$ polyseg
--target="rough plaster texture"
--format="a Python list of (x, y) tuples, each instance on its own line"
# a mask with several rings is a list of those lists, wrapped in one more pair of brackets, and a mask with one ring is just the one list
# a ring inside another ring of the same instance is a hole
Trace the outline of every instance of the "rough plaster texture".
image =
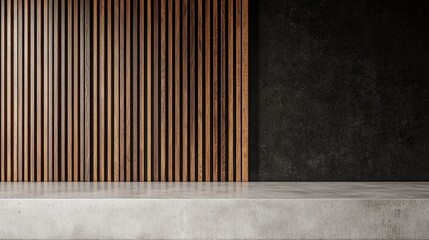
[(429, 1), (394, 0), (390, 1), (372, 0), (357, 1), (353, 0), (260, 0), (250, 1), (250, 101), (250, 157), (251, 179), (265, 181), (324, 181), (429, 180)]

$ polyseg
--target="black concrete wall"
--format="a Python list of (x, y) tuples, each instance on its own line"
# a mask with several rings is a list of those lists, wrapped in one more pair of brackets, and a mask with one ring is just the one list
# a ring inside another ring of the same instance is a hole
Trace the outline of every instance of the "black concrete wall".
[(429, 180), (429, 1), (363, 0), (251, 0), (250, 5), (250, 139), (250, 159), (251, 179), (263, 181), (340, 180)]

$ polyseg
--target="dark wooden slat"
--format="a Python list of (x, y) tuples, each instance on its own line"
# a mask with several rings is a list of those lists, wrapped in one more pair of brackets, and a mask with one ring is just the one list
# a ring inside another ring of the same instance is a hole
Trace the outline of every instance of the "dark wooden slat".
[(85, 90), (84, 95), (85, 102), (84, 107), (85, 114), (84, 118), (85, 118), (84, 122), (85, 130), (85, 143), (84, 141), (85, 149), (85, 181), (90, 181), (91, 171), (91, 136), (91, 109), (90, 105), (91, 101), (91, 91), (90, 87), (91, 77), (90, 72), (91, 74), (91, 44), (90, 40), (91, 32), (91, 21), (90, 16), (91, 18), (91, 12), (90, 1), (85, 1), (85, 9), (84, 7), (85, 15), (85, 22), (84, 26), (85, 38), (85, 68), (84, 66), (85, 78), (84, 86)]
[(53, 130), (53, 54), (53, 47), (52, 49), (53, 43), (53, 0), (48, 0), (48, 58), (48, 94), (47, 92), (48, 98), (48, 136), (49, 134), (48, 141), (48, 181), (53, 181), (53, 136), (52, 138)]
[(99, 80), (100, 78), (99, 87), (99, 107), (100, 111), (99, 128), (99, 175), (100, 173), (99, 180), (101, 181), (105, 181), (105, 37), (104, 39), (105, 33), (105, 0), (99, 0), (99, 17), (98, 15), (99, 22), (99, 55), (98, 59), (99, 63)]
[(13, 146), (13, 151), (12, 180), (16, 182), (18, 179), (18, 97), (17, 99), (18, 93), (18, 77), (17, 79), (18, 71), (18, 46), (17, 37), (18, 39), (17, 30), (17, 0), (14, 0), (12, 8), (13, 8), (12, 13), (12, 41), (13, 47), (12, 51), (13, 67), (12, 72), (13, 70), (12, 85), (12, 98), (13, 106), (12, 110)]
[(180, 103), (180, 90), (181, 84), (180, 86), (181, 81), (180, 76), (180, 44), (181, 40), (180, 35), (181, 28), (180, 27), (180, 9), (181, 5), (180, 0), (175, 0), (175, 34), (174, 38), (175, 44), (175, 52), (174, 56), (175, 72), (174, 70), (175, 76), (174, 84), (175, 86), (175, 108), (174, 106), (175, 112), (175, 135), (174, 133), (175, 138), (174, 143), (175, 141), (175, 152), (174, 156), (175, 168), (175, 182), (180, 181), (180, 172), (181, 168), (180, 159), (180, 148), (181, 146), (180, 141), (181, 117), (180, 112), (181, 114)]
[(218, 181), (218, 160), (219, 154), (218, 149), (218, 88), (219, 80), (218, 82), (219, 77), (218, 72), (218, 0), (213, 0), (213, 147), (212, 145), (213, 151), (213, 181)]
[(119, 150), (120, 148), (119, 157), (119, 164), (120, 162), (119, 169), (120, 173), (119, 176), (121, 181), (125, 181), (125, 157), (126, 153), (125, 142), (125, 116), (126, 112), (125, 105), (125, 83), (126, 79), (125, 72), (125, 25), (124, 21), (125, 17), (124, 0), (121, 0), (119, 4), (119, 65), (119, 124)]
[[(36, 51), (37, 51), (36, 55), (37, 59), (36, 62), (36, 71), (37, 73), (36, 78), (37, 92), (36, 96), (37, 100), (36, 99), (37, 108), (36, 112), (37, 116), (37, 122), (36, 126), (37, 136), (36, 134), (37, 140), (36, 144), (37, 150), (37, 154), (36, 152), (37, 160), (37, 181), (43, 181), (43, 173), (42, 169), (43, 155), (42, 142), (43, 144), (43, 135), (42, 128), (43, 124), (42, 115), (43, 111), (42, 106), (43, 95), (42, 84), (43, 79), (42, 64), (42, 44), (38, 44), (37, 43)], [(37, 18), (36, 41), (39, 43), (43, 42), (42, 41), (42, 0), (38, 0), (36, 4), (37, 4)]]
[(160, 111), (161, 119), (161, 131), (160, 135), (161, 143), (161, 181), (166, 181), (166, 151), (167, 153), (166, 144), (166, 5), (165, 0), (161, 0), (161, 57), (161, 82), (160, 86), (161, 90), (161, 113)]
[(140, 19), (139, 32), (139, 48), (140, 46), (139, 58), (140, 64), (139, 81), (140, 90), (139, 88), (140, 106), (140, 132), (139, 141), (140, 139), (139, 159), (140, 181), (144, 181), (145, 169), (145, 103), (146, 105), (145, 98), (146, 94), (145, 93), (145, 45), (146, 47), (145, 40), (145, 1), (140, 1), (140, 10), (139, 15)]
[(155, 182), (159, 180), (159, 121), (159, 103), (158, 105), (159, 97), (159, 43), (158, 45), (159, 39), (159, 10), (158, 6), (159, 4), (159, 0), (154, 1), (153, 27), (154, 31), (153, 50), (153, 61), (154, 66), (153, 87), (153, 131), (153, 155), (154, 167), (153, 178)]
[(233, 25), (234, 27), (233, 12), (234, 0), (228, 0), (228, 102), (228, 161), (228, 181), (233, 181), (234, 177), (234, 151), (233, 153), (234, 147), (234, 106), (233, 108), (234, 100), (234, 96), (233, 92), (234, 88), (234, 70), (233, 61), (234, 54), (233, 56), (234, 45), (233, 38), (234, 40), (233, 33)]
[(16, 0), (16, 6), (15, 10), (17, 15), (16, 23), (17, 39), (17, 66), (16, 64), (17, 72), (17, 111), (17, 129), (17, 152), (18, 156), (15, 157), (17, 161), (17, 165), (15, 168), (19, 174), (14, 178), (18, 181), (23, 181), (23, 101), (23, 70), (22, 66), (23, 60), (23, 21), (22, 17), (23, 5), (22, 0)]
[(220, 76), (221, 82), (220, 81), (221, 89), (220, 95), (221, 97), (221, 115), (220, 120), (221, 130), (220, 135), (221, 133), (221, 150), (220, 154), (221, 162), (221, 181), (226, 181), (226, 85), (226, 29), (225, 2), (227, 0), (221, 0), (221, 4), (220, 8), (221, 14), (220, 18), (221, 24), (221, 56), (220, 68), (221, 70)]
[(197, 89), (198, 99), (197, 101), (198, 105), (198, 110), (197, 114), (198, 120), (198, 148), (197, 146), (198, 152), (198, 181), (203, 181), (203, 34), (204, 36), (203, 27), (203, 20), (202, 16), (203, 12), (203, 0), (198, 0), (198, 31), (197, 29), (198, 35), (198, 39), (197, 43), (198, 49), (198, 74), (197, 72), (198, 78), (198, 91)]
[(65, 3), (67, 3), (63, 0), (61, 2), (61, 13), (60, 17), (61, 27), (61, 34), (60, 38), (61, 38), (60, 66), (61, 70), (60, 79), (60, 97), (61, 101), (60, 105), (61, 117), (60, 116), (61, 122), (60, 126), (61, 136), (60, 150), (61, 154), (60, 156), (61, 162), (61, 181), (66, 181), (66, 138), (66, 107), (65, 99), (66, 89), (65, 90), (66, 83), (66, 66), (67, 66), (65, 57), (66, 55), (66, 20)]
[(182, 137), (182, 181), (188, 181), (188, 136), (188, 5), (188, 0), (182, 0), (182, 77)]
[(12, 26), (13, 22), (12, 21), (12, 1), (8, 0), (6, 4), (7, 5), (6, 14), (6, 45), (7, 47), (6, 54), (6, 89), (6, 138), (7, 143), (6, 147), (7, 175), (7, 181), (13, 181), (12, 170), (13, 146), (12, 139), (12, 110), (12, 94), (13, 74), (12, 69), (13, 65), (12, 60), (12, 55), (13, 45), (12, 41), (13, 37)]
[(195, 140), (196, 131), (195, 126), (195, 117), (196, 119), (195, 112), (196, 108), (195, 99), (195, 87), (196, 89), (195, 82), (195, 57), (196, 59), (195, 50), (195, 42), (196, 38), (195, 27), (195, 0), (190, 0), (190, 56), (189, 54), (190, 62), (190, 73), (189, 71), (190, 77), (190, 133), (189, 142), (190, 140), (190, 181), (195, 181), (195, 174), (196, 168), (195, 170), (196, 165), (195, 158), (196, 156), (195, 149), (196, 151)]
[(205, 181), (210, 181), (211, 179), (211, 118), (211, 96), (210, 92), (212, 87), (211, 84), (211, 52), (210, 43), (211, 37), (210, 32), (211, 34), (211, 23), (210, 25), (211, 17), (211, 5), (210, 7), (211, 1), (207, 0), (205, 2), (205, 115), (205, 175)]
[(48, 9), (48, 0), (44, 0), (43, 3), (43, 51), (42, 55), (43, 61), (43, 93), (42, 97), (43, 101), (43, 145), (43, 179), (46, 183), (49, 179), (49, 174), (48, 176), (49, 170), (49, 131), (49, 104), (48, 100), (49, 88), (49, 64), (48, 51), (49, 48), (48, 33), (49, 14)]
[(236, 51), (235, 55), (236, 59), (236, 72), (235, 77), (236, 77), (235, 81), (236, 87), (236, 98), (235, 102), (236, 110), (236, 122), (235, 120), (236, 128), (236, 147), (235, 151), (236, 155), (236, 181), (241, 181), (241, 153), (242, 155), (241, 148), (242, 144), (241, 143), (241, 130), (242, 132), (241, 125), (241, 90), (242, 92), (241, 85), (241, 0), (236, 0), (236, 5), (235, 9), (236, 17), (236, 43), (235, 47)]
[(130, 22), (131, 18), (130, 5), (130, 0), (126, 0), (125, 3), (125, 70), (125, 115), (125, 175), (125, 180), (129, 182), (131, 179), (131, 31), (131, 26)]
[(248, 122), (248, 0), (242, 0), (242, 181), (248, 181), (248, 127), (249, 129)]
[(119, 38), (120, 35), (119, 32), (119, 0), (114, 0), (114, 29), (113, 33), (114, 37), (114, 84), (113, 88), (114, 90), (114, 127), (113, 125), (114, 133), (114, 181), (119, 181), (119, 156), (120, 152), (119, 143), (119, 88)]
[(93, 166), (92, 171), (93, 169), (93, 181), (96, 182), (98, 181), (98, 167), (99, 157), (98, 152), (99, 154), (98, 141), (99, 132), (98, 125), (98, 81), (99, 83), (98, 74), (98, 32), (98, 4), (97, 4), (99, 0), (93, 0), (93, 27), (92, 31), (93, 41), (93, 65), (92, 63), (93, 71), (92, 69), (93, 75), (93, 107), (92, 111), (93, 117), (93, 129), (94, 133), (92, 134), (93, 138), (92, 144), (93, 159), (92, 157)]
[(167, 122), (168, 124), (168, 139), (167, 143), (168, 147), (168, 155), (167, 153), (168, 161), (168, 181), (173, 181), (173, 5), (174, 1), (167, 1), (168, 17), (168, 58), (168, 62), (167, 79), (168, 77), (167, 92), (168, 100), (167, 104), (168, 118)]
[(36, 78), (35, 53), (35, 7), (36, 1), (29, 1), (30, 21), (30, 62), (29, 66), (30, 70), (30, 103), (30, 154), (29, 152), (30, 160), (30, 181), (35, 181), (36, 179), (35, 172), (36, 174), (36, 158), (35, 154), (36, 148), (36, 139), (35, 132), (36, 134), (35, 117), (35, 100), (36, 100), (35, 96), (36, 92), (35, 85), (36, 81), (35, 76)]
[(146, 1), (147, 7), (147, 48), (146, 57), (147, 55), (147, 114), (147, 147), (146, 145), (147, 152), (147, 159), (146, 157), (147, 165), (147, 174), (146, 179), (148, 182), (152, 181), (152, 140), (152, 82), (152, 32), (151, 28), (152, 24), (152, 10), (151, 1)]

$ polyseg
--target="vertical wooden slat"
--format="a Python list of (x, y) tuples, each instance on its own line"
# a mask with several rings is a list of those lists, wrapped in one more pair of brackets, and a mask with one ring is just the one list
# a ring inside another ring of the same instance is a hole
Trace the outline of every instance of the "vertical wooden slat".
[(180, 146), (181, 148), (180, 139), (180, 134), (181, 124), (180, 120), (181, 114), (180, 116), (181, 111), (180, 106), (180, 90), (181, 84), (180, 86), (181, 81), (180, 76), (180, 44), (181, 40), (180, 33), (181, 30), (180, 25), (180, 0), (175, 0), (175, 34), (174, 38), (175, 44), (175, 52), (174, 57), (175, 69), (174, 74), (175, 72), (175, 78), (174, 82), (175, 90), (175, 113), (174, 111), (175, 117), (175, 134), (174, 132), (175, 140), (174, 139), (175, 147), (175, 152), (174, 156), (175, 166), (175, 181), (180, 181), (180, 172), (181, 168), (180, 159)]
[(105, 4), (104, 0), (100, 0), (99, 3), (99, 43), (98, 41), (99, 47), (99, 59), (98, 57), (99, 65), (99, 80), (100, 78), (99, 85), (99, 109), (100, 114), (99, 123), (99, 175), (100, 173), (99, 180), (101, 181), (105, 181), (105, 40), (104, 36), (105, 32), (105, 14), (104, 16), (105, 8)]
[(16, 64), (17, 72), (17, 109), (14, 111), (17, 111), (17, 152), (18, 156), (16, 157), (17, 163), (16, 167), (18, 174), (15, 178), (18, 182), (23, 180), (23, 101), (23, 63), (23, 29), (23, 21), (22, 17), (23, 5), (22, 0), (16, 0), (16, 9), (15, 9), (17, 16), (16, 24), (17, 38), (17, 66)]
[(159, 14), (158, 5), (159, 0), (154, 0), (154, 15), (153, 19), (154, 23), (153, 24), (154, 38), (153, 42), (154, 42), (153, 52), (154, 70), (154, 77), (153, 82), (154, 86), (153, 91), (154, 96), (153, 97), (153, 112), (154, 110), (153, 117), (153, 149), (154, 169), (153, 178), (154, 176), (154, 181), (158, 181), (159, 161), (159, 103), (158, 105), (159, 97), (159, 87), (158, 89), (159, 83), (159, 50), (158, 46), (159, 38), (158, 33), (159, 35)]
[(35, 172), (36, 174), (36, 158), (35, 154), (36, 148), (36, 139), (35, 132), (36, 134), (35, 115), (35, 102), (36, 98), (35, 97), (36, 91), (35, 86), (36, 82), (35, 49), (35, 7), (36, 1), (29, 1), (30, 21), (30, 25), (29, 23), (30, 29), (30, 62), (29, 66), (30, 70), (30, 81), (29, 79), (30, 85), (30, 116), (30, 154), (29, 152), (30, 160), (30, 181), (35, 181), (36, 179)]
[(125, 17), (124, 0), (121, 0), (119, 4), (119, 49), (119, 120), (119, 140), (120, 150), (119, 154), (120, 156), (119, 160), (120, 164), (120, 169), (119, 167), (120, 172), (119, 176), (121, 181), (125, 181), (125, 157), (126, 153), (125, 142), (125, 116), (126, 112), (125, 107), (125, 80), (126, 82), (125, 73), (125, 25), (124, 21)]
[(203, 11), (203, 0), (198, 0), (198, 45), (198, 91), (197, 89), (198, 95), (198, 111), (197, 115), (198, 119), (198, 148), (197, 146), (198, 152), (198, 181), (202, 181), (203, 177), (203, 52), (203, 21), (202, 17)]
[(221, 0), (221, 4), (220, 8), (221, 14), (220, 18), (221, 24), (221, 55), (220, 53), (221, 60), (220, 64), (221, 64), (220, 68), (221, 74), (220, 76), (221, 82), (220, 81), (221, 89), (220, 95), (221, 97), (221, 115), (220, 120), (221, 130), (220, 135), (221, 133), (221, 151), (220, 155), (221, 159), (221, 181), (226, 181), (226, 85), (226, 30), (225, 17), (226, 19), (225, 12), (225, 0)]
[(139, 54), (140, 68), (139, 67), (140, 73), (140, 80), (139, 84), (140, 88), (139, 90), (140, 104), (140, 140), (140, 152), (139, 156), (140, 176), (140, 181), (144, 181), (145, 165), (145, 106), (145, 95), (146, 97), (145, 90), (145, 45), (146, 47), (145, 40), (145, 1), (140, 1), (140, 13), (139, 18), (140, 16), (139, 35), (139, 44), (140, 50)]
[(49, 26), (48, 24), (49, 20), (48, 16), (49, 12), (48, 9), (49, 5), (48, 4), (48, 0), (44, 0), (43, 5), (43, 66), (43, 161), (43, 179), (46, 183), (49, 179), (48, 169), (49, 165), (49, 104), (48, 99), (49, 95), (49, 58), (48, 54), (49, 50), (48, 28)]
[(249, 129), (248, 122), (248, 0), (242, 0), (242, 181), (248, 181), (248, 135), (248, 127)]
[[(2, 182), (6, 180), (6, 153), (5, 155), (6, 149), (6, 135), (5, 130), (6, 118), (5, 114), (6, 94), (5, 90), (6, 86), (6, 77), (5, 79), (6, 73), (5, 67), (6, 65), (5, 58), (5, 54), (6, 48), (2, 47), (0, 49), (0, 102), (1, 106), (0, 107), (1, 111), (0, 122), (1, 126), (0, 127), (0, 175)], [(6, 6), (5, 5), (6, 1), (0, 1), (0, 42), (1, 46), (6, 46), (5, 18), (6, 15), (5, 10)]]
[(132, 132), (131, 130), (132, 138), (132, 142), (131, 146), (132, 150), (132, 165), (131, 169), (132, 173), (132, 181), (138, 181), (138, 169), (139, 171), (138, 162), (138, 150), (140, 149), (138, 141), (139, 131), (138, 127), (139, 123), (138, 118), (138, 93), (139, 89), (138, 80), (138, 59), (139, 55), (138, 42), (138, 16), (139, 6), (137, 1), (133, 1), (132, 4), (132, 52), (131, 50), (132, 58), (132, 119)]
[(79, 160), (80, 158), (79, 165), (80, 166), (79, 173), (79, 181), (85, 181), (85, 131), (86, 133), (85, 124), (85, 10), (84, 12), (85, 6), (85, 0), (79, 0), (79, 7), (80, 35), (80, 40), (79, 47), (80, 51), (79, 55), (80, 59), (80, 68), (79, 66), (80, 79), (79, 86), (80, 84), (79, 95), (79, 99), (80, 101), (79, 106), (80, 128), (80, 151), (79, 156), (80, 154)]
[(50, 182), (53, 181), (53, 136), (52, 138), (53, 130), (53, 56), (53, 48), (52, 50), (53, 44), (53, 0), (49, 0), (48, 3), (48, 61), (48, 94), (47, 92), (48, 98), (48, 171), (49, 171), (48, 175), (48, 179)]
[(111, 51), (112, 45), (112, 38), (113, 40), (112, 33), (112, 5), (111, 0), (107, 0), (107, 7), (106, 11), (107, 23), (107, 36), (106, 34), (107, 40), (107, 66), (106, 70), (107, 80), (107, 135), (107, 181), (112, 181), (112, 160), (114, 156), (112, 157), (113, 150), (112, 147), (112, 98), (113, 100), (112, 91), (112, 49)]
[(73, 13), (74, 11), (73, 18), (73, 46), (74, 50), (73, 55), (73, 73), (74, 71), (73, 78), (74, 76), (73, 83), (74, 83), (73, 90), (73, 107), (74, 105), (73, 112), (73, 127), (74, 131), (73, 136), (73, 158), (74, 156), (73, 165), (73, 181), (79, 181), (79, 121), (79, 117), (80, 113), (79, 108), (79, 4), (78, 0), (73, 0)]
[(73, 94), (73, 58), (72, 60), (73, 52), (73, 17), (72, 19), (73, 11), (72, 13), (73, 8), (72, 1), (67, 1), (67, 11), (68, 9), (67, 18), (67, 88), (66, 92), (67, 98), (66, 102), (67, 110), (67, 181), (73, 181), (73, 126), (72, 122), (73, 108), (72, 98)]
[(12, 10), (12, 44), (13, 48), (12, 51), (13, 67), (12, 72), (13, 70), (12, 85), (12, 98), (13, 106), (12, 111), (13, 145), (13, 150), (12, 157), (13, 155), (12, 172), (13, 170), (12, 177), (13, 182), (18, 180), (18, 97), (17, 99), (18, 93), (18, 77), (17, 79), (18, 71), (18, 46), (17, 37), (18, 39), (17, 32), (18, 28), (17, 27), (17, 0), (13, 1)]
[[(25, 182), (29, 181), (29, 118), (30, 120), (29, 111), (29, 25), (29, 4), (28, 0), (24, 0), (22, 4), (23, 4), (23, 58), (23, 86), (24, 90), (23, 97), (24, 102), (23, 111), (23, 128), (24, 132), (23, 139), (23, 158), (24, 164), (23, 175), (23, 179)], [(4, 129), (3, 120), (3, 79), (1, 79), (0, 101), (1, 107), (1, 120), (0, 122), (2, 130), (0, 130), (0, 133), (2, 140), (0, 140), (0, 145), (4, 145), (3, 138), (3, 127)], [(2, 45), (2, 37), (3, 33), (0, 31), (0, 45)], [(0, 159), (4, 159), (2, 150), (0, 150)], [(0, 70), (0, 74), (1, 76), (4, 70)], [(0, 168), (3, 169), (3, 164), (0, 164)], [(0, 53), (0, 58), (3, 59), (1, 55)], [(3, 64), (0, 60), (0, 64), (3, 65)], [(1, 11), (0, 15), (3, 15)], [(1, 5), (0, 9), (2, 9)], [(1, 19), (0, 24), (1, 26)], [(3, 172), (3, 170), (0, 171)]]
[(211, 84), (211, 58), (211, 50), (210, 46), (211, 34), (210, 36), (211, 30), (211, 23), (210, 25), (211, 17), (211, 5), (210, 7), (211, 1), (207, 0), (205, 2), (205, 82), (205, 128), (205, 181), (210, 181), (211, 179), (211, 133), (210, 135), (211, 129), (211, 96), (210, 92), (212, 87)]
[(93, 39), (93, 71), (92, 69), (93, 75), (93, 107), (92, 111), (93, 117), (93, 132), (92, 137), (93, 135), (92, 148), (93, 156), (92, 160), (93, 164), (93, 180), (94, 182), (98, 181), (98, 164), (99, 160), (98, 155), (99, 151), (98, 146), (98, 138), (99, 134), (98, 123), (98, 80), (99, 82), (98, 75), (98, 51), (97, 53), (98, 47), (98, 29), (97, 31), (98, 25), (98, 4), (97, 4), (99, 0), (93, 0), (93, 27), (92, 31)]
[(182, 137), (182, 181), (188, 181), (188, 135), (188, 75), (188, 0), (182, 0), (182, 77)]
[(91, 2), (89, 1), (85, 1), (85, 9), (84, 7), (85, 15), (85, 22), (84, 26), (85, 38), (85, 66), (84, 70), (85, 74), (85, 83), (84, 81), (85, 89), (85, 97), (84, 95), (85, 103), (85, 121), (84, 119), (85, 130), (85, 181), (90, 181), (91, 171), (91, 122), (90, 124), (91, 118), (91, 110), (90, 106), (91, 100), (91, 91), (90, 87), (91, 77), (90, 75), (91, 71), (91, 44), (90, 39), (91, 31), (90, 33), (91, 28), (90, 23), (91, 25), (91, 15), (90, 8)]
[(233, 37), (233, 28), (234, 24), (233, 17), (233, 6), (235, 0), (228, 0), (228, 102), (228, 161), (228, 181), (234, 181), (234, 157), (233, 153), (234, 147), (234, 110), (233, 106), (234, 102), (234, 96), (233, 92), (234, 88), (234, 75), (233, 56), (234, 58), (233, 52), (234, 46)]
[(114, 124), (113, 128), (114, 130), (114, 181), (119, 181), (119, 155), (120, 153), (119, 144), (119, 88), (119, 35), (120, 37), (119, 30), (119, 0), (114, 0), (114, 34), (113, 32), (114, 38), (114, 87), (113, 85), (114, 93)]
[(218, 72), (218, 0), (213, 0), (213, 147), (212, 145), (213, 151), (213, 181), (218, 181), (218, 155), (219, 157), (218, 150), (218, 88), (219, 80), (218, 82), (219, 77)]
[(61, 41), (60, 66), (61, 70), (60, 79), (60, 86), (61, 90), (60, 91), (61, 105), (60, 109), (61, 113), (61, 118), (60, 116), (61, 122), (60, 126), (61, 136), (61, 142), (60, 149), (61, 153), (60, 157), (61, 161), (61, 181), (66, 181), (66, 138), (66, 107), (65, 99), (66, 89), (65, 90), (66, 83), (66, 41), (66, 21), (65, 16), (66, 18), (65, 6), (66, 2), (63, 0), (61, 2), (61, 21), (60, 19), (61, 25), (61, 37), (60, 35)]
[(166, 5), (165, 0), (161, 0), (161, 53), (160, 51), (161, 57), (161, 87), (161, 114), (160, 112), (161, 118), (161, 132), (160, 136), (161, 142), (161, 181), (165, 181), (166, 179), (166, 139)]
[(190, 92), (190, 138), (189, 136), (190, 144), (190, 181), (195, 181), (195, 174), (196, 168), (195, 170), (196, 165), (195, 158), (195, 136), (196, 132), (195, 125), (195, 112), (196, 108), (195, 103), (195, 60), (196, 57), (195, 52), (195, 42), (196, 38), (195, 29), (195, 0), (190, 0), (190, 56), (189, 54), (190, 62)]
[(173, 1), (167, 1), (168, 15), (168, 68), (167, 72), (168, 78), (167, 90), (168, 94), (168, 101), (167, 105), (168, 117), (167, 124), (168, 122), (168, 143), (167, 141), (168, 149), (168, 181), (173, 181)]
[(59, 167), (59, 157), (58, 159), (59, 154), (58, 133), (58, 124), (59, 120), (58, 115), (59, 106), (58, 101), (59, 65), (59, 56), (58, 49), (59, 39), (58, 41), (59, 23), (58, 15), (59, 9), (59, 0), (54, 0), (53, 5), (53, 65), (53, 178), (54, 182), (59, 181), (58, 171)]
[(236, 147), (235, 151), (236, 155), (236, 181), (241, 181), (241, 160), (242, 162), (241, 155), (241, 130), (242, 132), (241, 125), (241, 90), (242, 92), (241, 85), (241, 0), (236, 0), (236, 6), (235, 10), (236, 16), (236, 48), (235, 46), (236, 51), (235, 55), (236, 59), (236, 72), (235, 76), (236, 76), (235, 82), (236, 86), (236, 98), (235, 102), (236, 110), (236, 122), (235, 120), (236, 128)]
[(36, 73), (37, 71), (36, 79), (37, 91), (36, 98), (37, 98), (36, 102), (37, 106), (36, 110), (37, 118), (36, 122), (37, 136), (36, 134), (37, 140), (37, 154), (36, 152), (37, 160), (37, 181), (42, 181), (43, 174), (42, 170), (43, 152), (42, 148), (43, 138), (42, 125), (43, 127), (42, 112), (43, 114), (42, 103), (43, 94), (42, 85), (43, 78), (42, 67), (42, 45), (43, 47), (42, 40), (42, 0), (37, 0), (37, 17), (36, 39), (37, 43), (36, 52), (37, 50), (36, 57), (37, 57), (36, 62)]
[(152, 13), (151, 15), (152, 10), (151, 1), (146, 1), (147, 5), (147, 50), (146, 54), (147, 58), (147, 113), (147, 147), (146, 145), (147, 153), (147, 159), (146, 157), (147, 165), (147, 174), (146, 179), (148, 182), (152, 181), (152, 140)]
[(130, 22), (131, 18), (130, 7), (130, 0), (126, 0), (125, 3), (125, 115), (126, 113), (125, 120), (125, 180), (129, 182), (131, 179), (131, 53), (130, 49), (131, 45), (131, 35)]
[(7, 181), (12, 181), (12, 146), (13, 146), (11, 136), (12, 117), (11, 108), (12, 103), (11, 98), (12, 86), (11, 88), (12, 80), (12, 71), (11, 73), (12, 63), (11, 51), (13, 48), (11, 42), (11, 37), (12, 39), (11, 32), (12, 34), (11, 27), (12, 24), (11, 19), (12, 14), (11, 11), (11, 4), (12, 4), (11, 0), (6, 1), (6, 60), (5, 64), (6, 72), (6, 105), (6, 161)]

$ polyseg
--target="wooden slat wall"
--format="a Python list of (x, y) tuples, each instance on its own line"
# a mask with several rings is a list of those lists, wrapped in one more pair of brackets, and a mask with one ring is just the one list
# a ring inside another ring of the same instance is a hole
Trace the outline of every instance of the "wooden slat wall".
[(5, 0), (0, 3), (0, 181), (248, 181), (248, 0)]

